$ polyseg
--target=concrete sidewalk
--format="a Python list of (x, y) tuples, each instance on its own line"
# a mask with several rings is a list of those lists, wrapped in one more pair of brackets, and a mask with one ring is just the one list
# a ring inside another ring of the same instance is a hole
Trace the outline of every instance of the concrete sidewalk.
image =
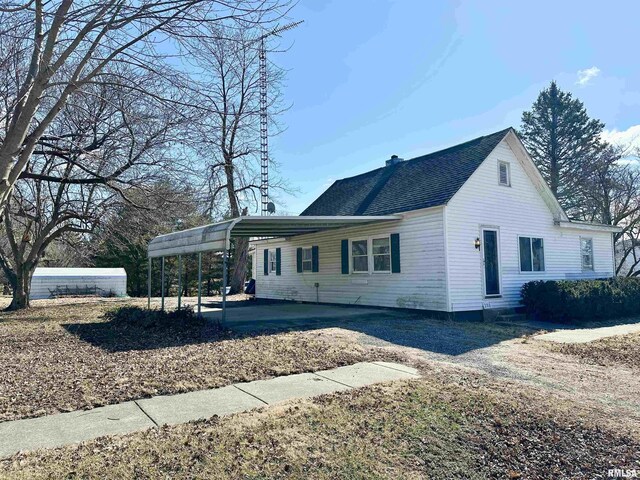
[(0, 423), (0, 457), (6, 457), (22, 451), (56, 447), (80, 442), (106, 435), (123, 434), (167, 424), (177, 424), (218, 415), (222, 416), (297, 398), (303, 398), (355, 388), (381, 382), (419, 377), (417, 370), (400, 364), (381, 362), (365, 362), (313, 373), (306, 373), (236, 384), (220, 388), (175, 395), (155, 397), (87, 410)]
[(585, 343), (613, 336), (630, 334), (631, 333), (640, 332), (640, 323), (628, 324), (606, 327), (583, 329), (574, 329), (560, 330), (549, 333), (539, 335), (534, 337), (535, 339), (555, 342), (560, 343)]

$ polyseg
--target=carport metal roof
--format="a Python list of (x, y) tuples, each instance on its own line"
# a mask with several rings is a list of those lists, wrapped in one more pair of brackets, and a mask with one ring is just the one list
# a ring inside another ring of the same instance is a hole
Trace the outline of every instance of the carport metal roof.
[(165, 256), (178, 256), (178, 308), (181, 308), (182, 255), (198, 253), (198, 314), (201, 314), (202, 260), (202, 253), (209, 251), (223, 251), (222, 321), (226, 319), (226, 299), (228, 260), (228, 251), (230, 247), (230, 239), (234, 237), (257, 238), (274, 237), (288, 237), (332, 229), (344, 228), (375, 223), (400, 220), (402, 215), (387, 215), (383, 216), (245, 216), (221, 222), (159, 236), (151, 240), (148, 247), (148, 308), (151, 308), (151, 263), (153, 258), (161, 258), (161, 309), (164, 310), (165, 300)]
[(402, 215), (386, 215), (384, 216), (247, 216), (159, 236), (151, 240), (148, 247), (148, 257), (153, 258), (179, 255), (229, 249), (230, 238), (237, 237), (288, 237), (332, 229), (343, 228), (381, 222), (400, 220)]

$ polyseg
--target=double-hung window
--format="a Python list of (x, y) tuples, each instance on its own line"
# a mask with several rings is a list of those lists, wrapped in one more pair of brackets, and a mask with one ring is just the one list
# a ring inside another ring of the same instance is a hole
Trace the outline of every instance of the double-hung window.
[(271, 273), (275, 273), (277, 268), (276, 251), (274, 250), (269, 250), (269, 272)]
[(373, 272), (385, 272), (387, 273), (391, 271), (391, 258), (390, 237), (384, 237), (380, 238), (372, 238)]
[(305, 272), (312, 272), (313, 266), (313, 257), (312, 250), (311, 246), (306, 248), (302, 248), (302, 271)]
[(351, 271), (354, 273), (391, 273), (391, 244), (389, 235), (382, 237), (370, 237), (366, 239), (351, 240)]
[(588, 271), (594, 271), (593, 241), (592, 238), (581, 237), (580, 241), (581, 243), (581, 257), (582, 269)]
[(353, 240), (351, 244), (352, 262), (352, 271), (355, 273), (369, 273), (368, 246), (368, 241), (366, 238), (361, 240)]
[(545, 270), (544, 251), (544, 243), (542, 238), (519, 236), (519, 243), (520, 265), (520, 272), (539, 272)]

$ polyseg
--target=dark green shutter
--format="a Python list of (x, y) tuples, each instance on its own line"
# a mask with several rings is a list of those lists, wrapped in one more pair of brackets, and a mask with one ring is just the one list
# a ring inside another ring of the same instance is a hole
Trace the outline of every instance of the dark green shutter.
[(267, 276), (268, 276), (269, 272), (269, 253), (268, 249), (264, 249), (264, 275)]
[(276, 275), (281, 275), (281, 248), (276, 248)]
[(297, 271), (298, 273), (302, 273), (303, 269), (302, 268), (302, 248), (298, 247), (296, 251), (296, 263)]
[(391, 269), (392, 273), (401, 273), (400, 262), (400, 247), (399, 234), (395, 233), (396, 234), (391, 234), (390, 238), (391, 242)]
[(342, 274), (349, 274), (349, 241), (346, 239), (341, 241), (341, 264)]
[(319, 250), (318, 246), (312, 246), (312, 272), (319, 272)]

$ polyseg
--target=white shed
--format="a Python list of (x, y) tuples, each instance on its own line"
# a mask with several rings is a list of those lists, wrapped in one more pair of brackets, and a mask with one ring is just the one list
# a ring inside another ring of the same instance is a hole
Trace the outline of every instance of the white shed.
[(126, 296), (127, 280), (127, 275), (124, 268), (59, 268), (37, 267), (32, 278), (30, 296), (31, 300), (51, 298), (56, 296), (93, 294), (99, 296)]

